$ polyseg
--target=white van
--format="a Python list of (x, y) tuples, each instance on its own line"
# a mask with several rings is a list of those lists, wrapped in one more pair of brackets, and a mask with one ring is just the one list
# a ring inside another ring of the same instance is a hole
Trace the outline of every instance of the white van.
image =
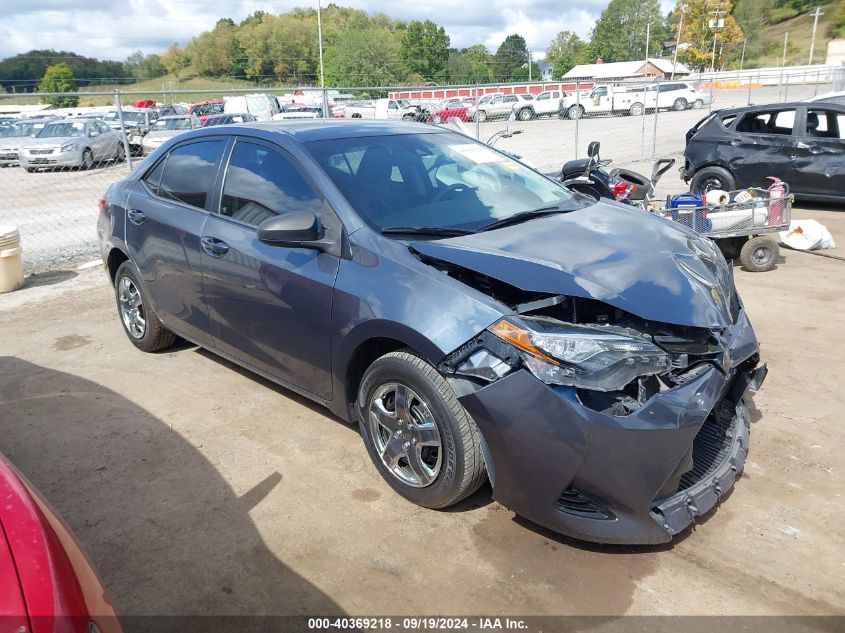
[(264, 93), (253, 94), (224, 97), (224, 114), (239, 114), (248, 113), (254, 115), (258, 121), (272, 121), (273, 115), (280, 112), (280, 107), (275, 96)]

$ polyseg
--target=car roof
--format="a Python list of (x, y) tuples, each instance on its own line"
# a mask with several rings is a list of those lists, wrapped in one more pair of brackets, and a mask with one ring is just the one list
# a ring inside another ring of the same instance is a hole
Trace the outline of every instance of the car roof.
[(252, 129), (289, 135), (301, 142), (316, 140), (409, 134), (434, 133), (443, 132), (441, 128), (425, 124), (405, 121), (361, 120), (357, 119), (353, 120), (302, 119), (298, 120), (261, 122), (251, 123), (247, 125), (241, 124), (236, 128), (240, 131)]
[(721, 115), (736, 115), (749, 112), (788, 109), (802, 107), (822, 107), (839, 111), (845, 112), (845, 106), (836, 103), (818, 102), (797, 102), (765, 104), (738, 107), (736, 108), (727, 108), (720, 111)]

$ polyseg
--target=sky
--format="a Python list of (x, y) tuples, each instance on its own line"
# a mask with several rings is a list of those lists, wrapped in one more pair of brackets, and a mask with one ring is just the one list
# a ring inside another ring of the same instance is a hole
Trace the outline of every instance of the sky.
[[(66, 50), (101, 59), (122, 60), (138, 49), (148, 53), (160, 53), (174, 42), (183, 45), (200, 32), (211, 29), (219, 18), (230, 17), (237, 22), (257, 10), (280, 13), (297, 6), (309, 6), (308, 0), (277, 0), (270, 2), (247, 0), (90, 0), (26, 0), (22, 2), (3, 0), (0, 4), (0, 59), (34, 49)], [(572, 0), (565, 4), (555, 0), (486, 0), (481, 4), (443, 0), (337, 0), (336, 4), (358, 8), (370, 12), (380, 11), (398, 20), (431, 19), (442, 25), (450, 36), (452, 46), (460, 48), (481, 42), (493, 52), (508, 34), (518, 33), (526, 39), (529, 49), (540, 57), (553, 37), (561, 30), (571, 30), (586, 38), (608, 0)], [(670, 0), (660, 0), (666, 13), (674, 3)], [(463, 5), (468, 9), (455, 12), (454, 7)]]

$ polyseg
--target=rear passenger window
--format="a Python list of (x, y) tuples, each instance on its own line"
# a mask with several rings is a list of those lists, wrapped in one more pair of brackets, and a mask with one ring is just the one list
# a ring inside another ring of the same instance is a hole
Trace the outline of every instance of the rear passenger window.
[(222, 140), (192, 143), (178, 147), (170, 152), (162, 176), (158, 195), (175, 200), (201, 209), (205, 209), (207, 199), (216, 178), (217, 170), (225, 145)]
[(246, 142), (238, 142), (232, 154), (224, 185), (220, 211), (221, 215), (227, 216), (253, 226), (257, 226), (270, 217), (290, 212), (310, 210), (319, 216), (323, 201), (315, 192), (293, 164), (279, 152), (265, 146)]
[(823, 138), (841, 139), (845, 137), (843, 127), (845, 124), (845, 115), (838, 115), (834, 112), (822, 110), (809, 110), (807, 114), (806, 129), (807, 135)]
[(792, 135), (795, 118), (795, 110), (781, 110), (779, 111), (756, 112), (746, 114), (739, 123), (736, 128), (738, 132), (765, 134)]

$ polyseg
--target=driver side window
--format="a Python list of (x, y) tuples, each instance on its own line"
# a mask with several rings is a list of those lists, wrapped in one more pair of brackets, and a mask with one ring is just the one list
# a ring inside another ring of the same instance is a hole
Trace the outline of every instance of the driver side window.
[(220, 210), (220, 214), (255, 227), (271, 217), (289, 212), (309, 210), (320, 216), (322, 201), (292, 162), (278, 151), (263, 145), (238, 141), (233, 150), (224, 184)]

